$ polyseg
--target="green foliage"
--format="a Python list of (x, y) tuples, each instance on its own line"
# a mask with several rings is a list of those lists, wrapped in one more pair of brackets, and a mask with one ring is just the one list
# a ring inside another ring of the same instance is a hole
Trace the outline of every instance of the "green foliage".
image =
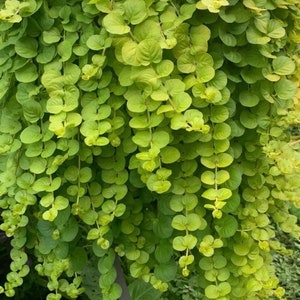
[(281, 284), (286, 290), (286, 295), (285, 295), (287, 299), (295, 299), (299, 293), (299, 287), (298, 283), (300, 271), (300, 265), (299, 261), (300, 255), (300, 249), (299, 240), (290, 237), (285, 233), (280, 230), (278, 232), (278, 240), (283, 246), (280, 252), (274, 254), (274, 258), (273, 263), (276, 269), (276, 272)]
[(44, 279), (49, 292), (47, 300), (84, 297), (111, 300), (118, 299), (122, 292), (114, 265), (116, 255), (121, 258), (133, 299), (155, 299), (176, 291), (182, 295), (182, 290), (173, 284), (174, 280), (185, 280), (191, 273), (198, 283), (194, 298), (222, 300), (284, 298), (284, 291), (279, 286), (272, 261), (272, 250), (281, 249), (273, 240), (275, 236), (274, 223), (284, 232), (299, 237), (300, 233), (296, 217), (289, 214), (289, 202), (299, 209), (300, 173), (299, 139), (291, 134), (289, 127), (299, 125), (299, 17), (300, 7), (297, 1), (246, 0), (210, 1), (75, 0), (29, 1), (5, 0), (0, 5), (0, 155), (0, 204), (2, 221), (0, 228), (11, 241), (11, 264), (0, 290), (7, 297), (14, 297), (17, 289), (32, 273)]

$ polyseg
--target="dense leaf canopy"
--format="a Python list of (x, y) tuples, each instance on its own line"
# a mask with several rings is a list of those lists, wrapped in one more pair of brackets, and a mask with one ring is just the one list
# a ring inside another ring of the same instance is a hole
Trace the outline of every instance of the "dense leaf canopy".
[(0, 283), (0, 293), (14, 298), (16, 288), (22, 285), (28, 273), (34, 272), (47, 279), (48, 300), (57, 300), (64, 296), (75, 299), (84, 293), (91, 299), (118, 300), (122, 291), (116, 280), (115, 259), (121, 259), (133, 299), (163, 299), (171, 282), (180, 276), (197, 276), (202, 299), (243, 300), (267, 299), (274, 296), (283, 300), (284, 289), (279, 287), (272, 263), (272, 251), (282, 249), (275, 240), (275, 223), (284, 231), (299, 238), (300, 230), (289, 210), (291, 204), (299, 207), (300, 181), (300, 163), (299, 140), (293, 140), (288, 130), (290, 125), (299, 124), (299, 89), (300, 67), (299, 48), (300, 8), (298, 0), (145, 0), (29, 0), (7, 0), (0, 3), (0, 187), (1, 229), (11, 240), (11, 264), (5, 283)]

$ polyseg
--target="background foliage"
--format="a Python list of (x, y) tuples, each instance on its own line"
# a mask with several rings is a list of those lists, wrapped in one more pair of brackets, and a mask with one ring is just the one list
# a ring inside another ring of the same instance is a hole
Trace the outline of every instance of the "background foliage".
[(299, 240), (288, 237), (283, 233), (279, 231), (279, 240), (290, 250), (283, 253), (278, 253), (274, 254), (274, 265), (276, 269), (276, 272), (280, 281), (280, 284), (284, 287), (286, 292), (285, 295), (287, 299), (297, 299), (300, 291), (298, 283), (300, 274), (300, 247)]
[(49, 291), (46, 300), (56, 300), (62, 297), (77, 298), (80, 294), (91, 299), (118, 299), (122, 292), (116, 281), (115, 259), (120, 257), (133, 299), (163, 297), (173, 282), (194, 274), (199, 283), (198, 294), (204, 299), (266, 299), (272, 297), (284, 299), (284, 289), (279, 287), (272, 260), (272, 251), (283, 251), (279, 242), (275, 240), (275, 226), (298, 239), (300, 233), (296, 217), (289, 213), (290, 204), (299, 207), (300, 175), (299, 139), (290, 135), (289, 127), (299, 125), (299, 4), (297, 0), (220, 0), (207, 1), (131, 0), (117, 1), (103, 0), (77, 1), (7, 0), (1, 2), (0, 13), (1, 44), (0, 49), (0, 204), (2, 221), (0, 228), (11, 241), (10, 268), (0, 290), (7, 297), (14, 297), (17, 289), (30, 276), (38, 276)]

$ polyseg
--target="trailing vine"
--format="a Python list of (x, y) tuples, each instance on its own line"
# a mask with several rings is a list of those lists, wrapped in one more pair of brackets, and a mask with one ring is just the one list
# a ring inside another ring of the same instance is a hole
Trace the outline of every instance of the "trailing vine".
[[(0, 6), (0, 155), (0, 191), (1, 231), (11, 239), (10, 269), (0, 287), (0, 293), (12, 298), (31, 271), (46, 279), (49, 292), (47, 300), (60, 299), (64, 296), (75, 299), (84, 292), (91, 299), (119, 299), (123, 291), (117, 281), (116, 260), (121, 260), (133, 299), (141, 282), (158, 290), (158, 295), (167, 291), (169, 283), (181, 276), (188, 277), (191, 272), (198, 274), (203, 299), (284, 299), (284, 289), (279, 286), (272, 263), (272, 251), (282, 249), (275, 239), (274, 221), (285, 232), (299, 238), (300, 232), (296, 218), (289, 213), (290, 203), (299, 208), (300, 178), (300, 143), (290, 135), (289, 127), (299, 125), (299, 19), (300, 7), (297, 0), (225, 0), (221, 1), (137, 0), (50, 0), (5, 0)], [(98, 293), (94, 294), (87, 280), (91, 272), (96, 273)], [(91, 262), (95, 263), (97, 270), (92, 269)]]

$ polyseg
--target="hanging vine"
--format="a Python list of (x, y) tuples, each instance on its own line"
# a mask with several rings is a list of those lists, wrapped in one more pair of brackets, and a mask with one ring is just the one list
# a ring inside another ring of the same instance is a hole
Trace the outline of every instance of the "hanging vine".
[[(299, 208), (300, 180), (300, 143), (292, 137), (288, 127), (299, 125), (299, 19), (300, 7), (297, 0), (233, 0), (215, 1), (71, 0), (31, 1), (5, 0), (0, 5), (0, 191), (1, 231), (11, 238), (10, 269), (0, 287), (0, 293), (12, 298), (31, 271), (47, 280), (48, 300), (57, 300), (64, 296), (75, 299), (84, 292), (91, 299), (119, 299), (123, 291), (118, 283), (115, 261), (120, 259), (134, 299), (135, 281), (153, 287), (161, 298), (178, 275), (187, 277), (192, 272), (198, 274), (200, 291), (205, 299), (284, 299), (284, 289), (279, 286), (272, 263), (272, 252), (282, 248), (275, 240), (274, 222), (284, 231), (298, 238), (300, 233), (296, 218), (289, 213), (290, 203)], [(86, 280), (92, 271), (99, 277), (96, 295)]]

